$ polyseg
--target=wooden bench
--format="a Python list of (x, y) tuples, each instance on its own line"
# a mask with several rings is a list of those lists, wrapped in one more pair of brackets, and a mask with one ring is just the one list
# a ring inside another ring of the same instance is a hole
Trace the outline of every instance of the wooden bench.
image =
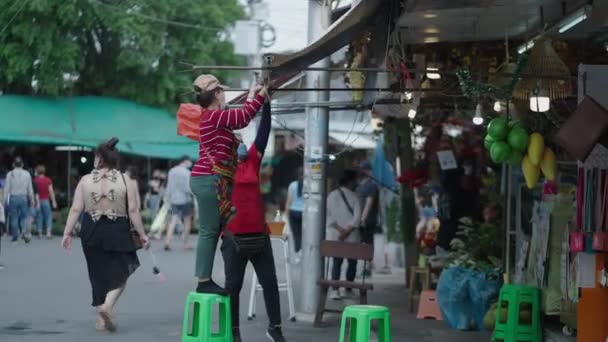
[(320, 327), (322, 322), (323, 314), (327, 312), (341, 313), (337, 310), (326, 309), (327, 296), (330, 288), (340, 288), (355, 289), (359, 290), (359, 298), (360, 304), (367, 305), (367, 292), (373, 289), (373, 284), (365, 282), (365, 274), (360, 282), (354, 281), (353, 282), (342, 280), (335, 281), (330, 279), (329, 272), (329, 263), (332, 258), (354, 259), (364, 261), (364, 268), (372, 261), (374, 253), (373, 245), (335, 241), (321, 241), (320, 250), (320, 254), (325, 260), (325, 273), (323, 278), (319, 279), (317, 283), (320, 288), (320, 296), (314, 323), (314, 327)]

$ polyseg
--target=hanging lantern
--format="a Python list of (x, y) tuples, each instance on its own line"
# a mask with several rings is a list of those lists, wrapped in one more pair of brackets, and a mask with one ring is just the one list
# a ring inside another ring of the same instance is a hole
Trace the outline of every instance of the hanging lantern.
[[(545, 96), (552, 100), (565, 98), (572, 94), (572, 85), (570, 71), (566, 65), (555, 51), (549, 39), (544, 38), (537, 41), (531, 51), (527, 64), (522, 73), (531, 76), (525, 77), (519, 82), (515, 88), (514, 95), (515, 99), (526, 100), (530, 99), (531, 94), (538, 94), (541, 90), (547, 95), (539, 98), (539, 103), (546, 104)], [(542, 80), (542, 89), (539, 89), (539, 80)]]

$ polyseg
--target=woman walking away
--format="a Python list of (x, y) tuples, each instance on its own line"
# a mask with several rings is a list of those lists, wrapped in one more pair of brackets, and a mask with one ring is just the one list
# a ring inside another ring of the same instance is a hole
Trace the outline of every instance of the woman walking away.
[(82, 225), (80, 233), (82, 246), (86, 260), (92, 291), (92, 305), (97, 308), (98, 316), (96, 326), (96, 330), (113, 332), (117, 329), (112, 317), (115, 304), (125, 288), (127, 279), (140, 266), (136, 251), (136, 244), (131, 233), (131, 223), (137, 232), (140, 242), (145, 248), (149, 248), (149, 240), (145, 233), (140, 214), (136, 201), (136, 190), (131, 179), (117, 170), (119, 155), (115, 147), (119, 139), (113, 138), (97, 147), (95, 153), (94, 170), (80, 180), (75, 191), (73, 203), (69, 213), (63, 235), (62, 246), (67, 250), (71, 249), (72, 241), (72, 231), (81, 214), (83, 214)]
[(213, 75), (199, 75), (194, 82), (194, 89), (197, 95), (197, 101), (203, 107), (200, 121), (199, 158), (192, 170), (191, 176), (191, 188), (198, 201), (200, 225), (196, 259), (195, 274), (198, 279), (197, 292), (227, 295), (226, 290), (213, 282), (211, 278), (216, 247), (221, 229), (226, 227), (234, 213), (231, 201), (231, 197), (233, 178), (236, 166), (236, 151), (239, 144), (232, 130), (246, 127), (261, 107), (266, 98), (266, 88), (253, 83), (243, 109), (225, 109), (226, 105), (224, 91), (225, 87)]
[(304, 200), (302, 196), (303, 190), (303, 171), (301, 167), (297, 171), (297, 180), (291, 183), (288, 188), (288, 193), (285, 208), (287, 211), (289, 225), (291, 230), (294, 243), (294, 249), (297, 254), (296, 261), (300, 261), (300, 255), (302, 240), (302, 214), (304, 207)]

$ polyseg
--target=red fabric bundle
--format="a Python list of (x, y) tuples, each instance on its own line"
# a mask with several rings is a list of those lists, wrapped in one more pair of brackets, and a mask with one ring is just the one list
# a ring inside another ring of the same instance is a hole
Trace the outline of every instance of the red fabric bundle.
[(185, 104), (181, 104), (178, 110), (177, 115), (177, 127), (178, 135), (184, 136), (195, 141), (199, 141), (199, 135), (200, 117), (202, 113), (202, 109), (199, 105), (187, 103)]
[(400, 183), (405, 184), (410, 187), (414, 188), (419, 187), (427, 183), (428, 179), (428, 168), (414, 168), (412, 169), (408, 169), (396, 180)]

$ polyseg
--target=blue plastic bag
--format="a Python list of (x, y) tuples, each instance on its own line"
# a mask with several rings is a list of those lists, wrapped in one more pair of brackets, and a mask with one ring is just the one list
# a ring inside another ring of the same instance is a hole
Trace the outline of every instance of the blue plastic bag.
[(470, 275), (470, 279), (468, 283), (469, 295), (472, 311), (473, 318), (476, 330), (483, 330), (484, 326), (483, 319), (493, 302), (495, 302), (498, 297), (502, 283), (500, 275), (498, 272), (481, 272), (473, 271)]
[(472, 271), (461, 267), (453, 267), (443, 270), (440, 276), (437, 287), (437, 296), (441, 312), (444, 320), (451, 328), (461, 330), (470, 330), (473, 316), (469, 292), (469, 283)]
[(445, 321), (451, 328), (461, 330), (478, 330), (483, 329), (483, 319), (488, 310), (497, 297), (501, 286), (501, 280), (497, 272), (483, 272), (475, 271), (459, 267), (453, 267), (444, 270), (441, 274), (437, 288), (437, 296), (442, 314)]

